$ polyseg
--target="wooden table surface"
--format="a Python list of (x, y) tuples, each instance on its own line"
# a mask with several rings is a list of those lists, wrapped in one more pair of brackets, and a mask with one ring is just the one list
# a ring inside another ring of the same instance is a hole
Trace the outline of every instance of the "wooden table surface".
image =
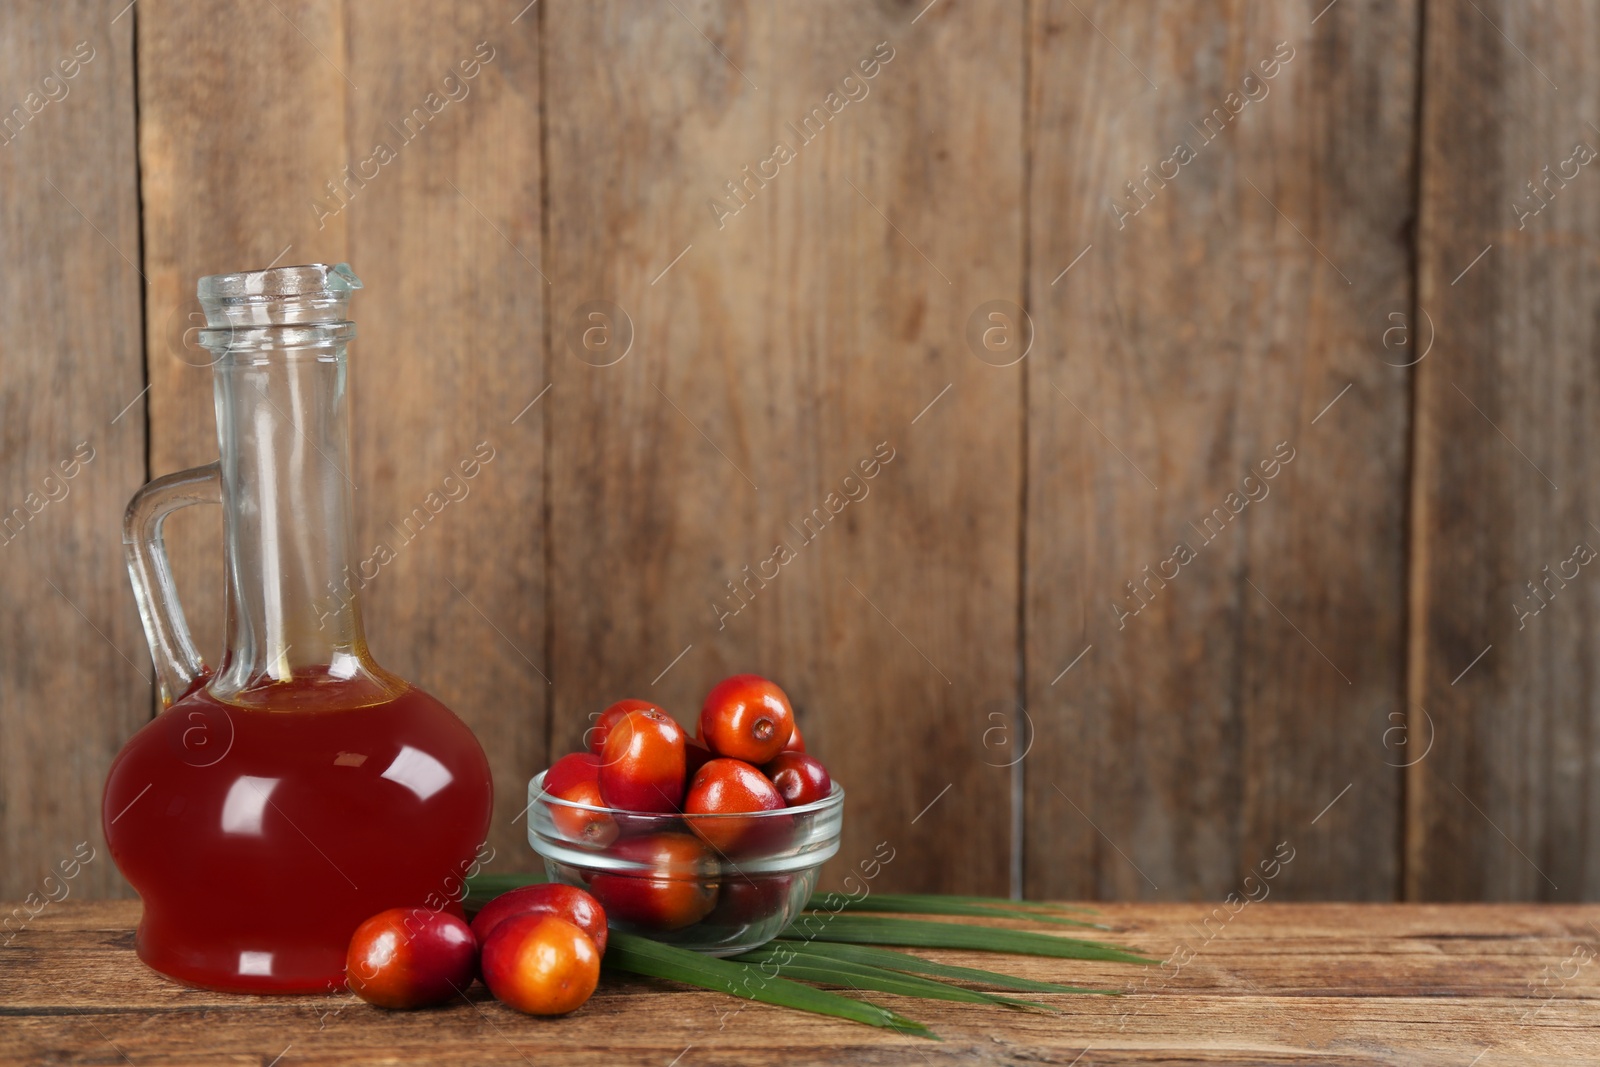
[(475, 985), (469, 1002), (411, 1014), (379, 1011), (347, 996), (254, 998), (181, 988), (146, 969), (133, 954), (137, 902), (67, 903), (48, 905), (0, 951), (0, 1063), (155, 1064), (653, 1064), (659, 1067), (757, 1063), (944, 1064), (1326, 1063), (1470, 1065), (1600, 1063), (1600, 906), (1255, 904), (1202, 929), (1209, 905), (1113, 904), (1100, 907), (1113, 939), (1158, 958), (1186, 959), (1183, 967), (1147, 968), (969, 953), (938, 953), (939, 958), (1057, 981), (1128, 989), (1123, 998), (1037, 995), (1062, 1010), (1047, 1014), (874, 995), (873, 999), (931, 1024), (943, 1040), (935, 1042), (650, 981), (607, 977), (589, 1003), (568, 1018), (538, 1020), (509, 1011)]

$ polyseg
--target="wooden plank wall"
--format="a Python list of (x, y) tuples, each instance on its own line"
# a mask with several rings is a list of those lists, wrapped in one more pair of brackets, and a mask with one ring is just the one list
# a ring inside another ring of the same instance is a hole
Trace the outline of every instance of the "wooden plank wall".
[[(1029, 896), (1155, 896), (1171, 885), (1221, 898), (1285, 839), (1298, 851), (1290, 887), (1387, 900), (1398, 890), (1401, 780), (1378, 744), (1402, 689), (1408, 381), (1374, 356), (1380, 310), (1408, 313), (1416, 5), (1345, 2), (1325, 13), (1268, 2), (1219, 5), (1208, 13), (1178, 2), (1157, 18), (1129, 5), (1037, 4), (1034, 8), (1031, 309), (1041, 345), (1030, 363), (1026, 701), (1039, 735), (1027, 768)], [(1311, 819), (1350, 785), (1338, 807), (1312, 827)]]
[[(0, 247), (21, 265), (0, 279), (0, 504), (9, 510), (86, 437), (97, 456), (0, 554), (0, 898), (25, 896), (79, 840), (98, 841), (98, 788), (111, 754), (150, 711), (147, 660), (119, 558), (118, 513), (140, 481), (215, 455), (206, 355), (192, 343), (197, 276), (242, 266), (349, 259), (364, 279), (352, 369), (361, 545), (373, 544), (482, 441), (496, 458), (367, 591), (368, 632), (380, 660), (455, 706), (485, 741), (497, 777), (496, 866), (529, 866), (517, 815), (527, 774), (578, 742), (590, 714), (622, 694), (656, 698), (691, 723), (704, 688), (735, 669), (774, 674), (853, 799), (836, 880), (881, 840), (896, 847), (882, 887), (1083, 897), (1221, 898), (1286, 841), (1296, 852), (1273, 890), (1295, 898), (1592, 898), (1597, 883), (1592, 601), (1579, 576), (1521, 621), (1510, 604), (1600, 532), (1585, 505), (1598, 194), (1566, 162), (1579, 142), (1600, 148), (1600, 72), (1578, 45), (1594, 32), (1580, 3), (1220, 0), (1137, 9), (1105, 0), (787, 5), (719, 0), (461, 3), (286, 0), (265, 4), (23, 5), (0, 16), (4, 108), (84, 39), (96, 57), (0, 151)], [(221, 634), (217, 515), (198, 508), (173, 519), (170, 540), (191, 622), (213, 659)], [(432, 92), (435, 110), (415, 133), (398, 128)], [(86, 891), (127, 891), (101, 862)]]
[[(100, 836), (100, 785), (122, 741), (150, 715), (152, 670), (121, 558), (121, 515), (128, 498), (147, 477), (140, 315), (147, 288), (141, 273), (134, 89), (133, 24), (96, 2), (82, 2), (0, 8), (0, 71), (5, 71), (0, 136), (0, 255), (9, 266), (0, 275), (0, 588), (0, 850), (0, 898), (59, 898), (64, 891), (103, 895), (121, 884)], [(83, 843), (96, 855), (70, 883), (62, 883), (60, 865), (87, 856)]]
[(1598, 703), (1594, 667), (1600, 632), (1599, 600), (1586, 563), (1600, 547), (1595, 485), (1600, 470), (1590, 436), (1600, 402), (1597, 247), (1600, 230), (1600, 185), (1591, 164), (1600, 148), (1600, 74), (1582, 44), (1600, 30), (1600, 16), (1590, 4), (1431, 5), (1426, 49), (1418, 297), (1438, 330), (1435, 353), (1417, 366), (1414, 555), (1410, 702), (1426, 709), (1436, 732), (1435, 752), (1409, 772), (1407, 893), (1424, 898), (1593, 899), (1600, 890), (1600, 793), (1595, 788)]
[[(1021, 17), (960, 6), (913, 28), (900, 13), (841, 2), (810, 7), (687, 5), (667, 19), (641, 3), (552, 6), (546, 14), (551, 74), (561, 102), (549, 110), (552, 303), (551, 600), (558, 750), (577, 745), (587, 714), (623, 692), (650, 696), (691, 723), (706, 690), (724, 675), (750, 669), (784, 680), (809, 743), (853, 793), (840, 872), (890, 841), (896, 884), (999, 894), (1008, 889), (1010, 777), (982, 762), (980, 706), (1015, 692), (1020, 381), (977, 362), (963, 344), (963, 325), (978, 294), (1019, 300), (1022, 179), (1018, 68), (991, 62), (1022, 51)], [(574, 355), (591, 323), (568, 313), (597, 301), (619, 304), (633, 324), (632, 352), (603, 368)], [(744, 177), (773, 156), (776, 141), (795, 152), (763, 185)], [(816, 132), (791, 133), (832, 95), (844, 106)], [(613, 117), (602, 126), (573, 101), (593, 101)]]

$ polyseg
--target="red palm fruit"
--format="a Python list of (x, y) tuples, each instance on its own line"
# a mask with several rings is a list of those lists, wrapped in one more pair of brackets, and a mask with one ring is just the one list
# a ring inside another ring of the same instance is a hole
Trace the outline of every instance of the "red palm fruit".
[(594, 754), (585, 752), (568, 754), (554, 763), (545, 774), (543, 781), (543, 789), (552, 795), (558, 795), (572, 785), (582, 781), (597, 781), (600, 758)]
[(730, 926), (744, 926), (768, 921), (777, 917), (785, 909), (793, 882), (793, 875), (754, 875), (744, 878), (735, 873), (724, 880), (719, 891), (717, 905), (707, 917), (707, 923)]
[(801, 752), (783, 751), (762, 769), (789, 807), (803, 805), (827, 798), (831, 791), (831, 777), (820, 761)]
[(516, 1010), (535, 1015), (567, 1014), (584, 1004), (598, 983), (601, 956), (585, 931), (567, 920), (544, 912), (509, 917), (494, 928), (482, 949), (481, 966), (485, 983), (496, 998)]
[(663, 832), (622, 839), (611, 848), (608, 854), (646, 866), (649, 870), (633, 873), (596, 872), (590, 880), (590, 890), (603, 905), (608, 916), (649, 930), (664, 931), (680, 929), (702, 920), (716, 904), (718, 863), (705, 844), (691, 834)]
[(548, 804), (552, 821), (563, 836), (572, 841), (601, 849), (617, 839), (621, 831), (615, 817), (608, 811), (588, 810), (607, 807), (597, 780), (580, 780), (556, 796), (560, 800), (585, 807), (575, 807), (553, 803)]
[(666, 713), (659, 706), (646, 701), (628, 698), (618, 701), (609, 706), (598, 715), (595, 722), (585, 733), (584, 739), (587, 748), (598, 757), (603, 751), (605, 742), (611, 730), (621, 718), (630, 712), (652, 710)]
[(722, 855), (731, 857), (756, 851), (776, 842), (789, 831), (788, 818), (759, 817), (745, 818), (730, 817), (738, 814), (772, 811), (785, 807), (783, 798), (774, 785), (754, 766), (736, 759), (719, 758), (706, 763), (696, 774), (684, 799), (685, 820), (693, 831)]
[(628, 811), (647, 813), (675, 813), (682, 799), (685, 785), (685, 737), (682, 728), (664, 711), (653, 709), (627, 712), (610, 730), (602, 753), (598, 778), (600, 791), (608, 806)]
[(607, 925), (604, 909), (592, 895), (579, 888), (559, 883), (547, 883), (519, 887), (500, 894), (483, 907), (472, 920), (471, 928), (480, 945), (486, 943), (489, 935), (501, 923), (515, 916), (532, 913), (553, 914), (575, 924), (588, 935), (599, 953), (603, 956), (607, 942)]
[(777, 685), (759, 675), (735, 675), (717, 684), (707, 696), (702, 708), (698, 729), (707, 746), (720, 756), (741, 760), (756, 765), (765, 764), (784, 748), (793, 732), (793, 713), (787, 697)]
[(458, 917), (421, 907), (387, 909), (366, 920), (354, 931), (347, 952), (346, 975), (349, 988), (365, 1001), (384, 1008), (407, 1009), (442, 1003), (465, 991), (474, 979), (478, 943), (471, 929)]

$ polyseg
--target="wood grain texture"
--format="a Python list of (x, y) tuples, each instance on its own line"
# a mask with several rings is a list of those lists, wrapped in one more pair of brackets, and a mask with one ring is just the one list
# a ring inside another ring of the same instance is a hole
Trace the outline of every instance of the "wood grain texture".
[(1422, 899), (1580, 899), (1600, 893), (1600, 791), (1595, 790), (1600, 714), (1593, 667), (1600, 644), (1600, 595), (1583, 561), (1600, 548), (1592, 435), (1600, 402), (1597, 242), (1600, 237), (1600, 185), (1593, 166), (1573, 160), (1580, 145), (1591, 160), (1600, 145), (1593, 123), (1600, 103), (1600, 72), (1576, 44), (1600, 31), (1600, 16), (1588, 5), (1481, 3), (1477, 9), (1435, 4), (1428, 7), (1419, 298), (1439, 330), (1436, 354), (1418, 365), (1411, 700), (1437, 729), (1433, 752), (1410, 771), (1407, 893)]
[[(149, 715), (149, 664), (121, 560), (120, 515), (128, 497), (146, 478), (139, 323), (141, 291), (131, 23), (98, 3), (76, 2), (0, 9), (0, 256), (6, 264), (0, 283), (0, 578), (5, 610), (0, 612), (0, 895), (106, 894), (118, 883), (100, 836), (100, 784), (122, 739)], [(101, 856), (64, 885), (59, 864), (72, 862), (80, 842)]]
[[(555, 751), (577, 747), (589, 715), (625, 695), (657, 700), (692, 728), (705, 692), (724, 675), (752, 670), (779, 680), (794, 701), (806, 739), (851, 793), (835, 880), (885, 839), (898, 851), (886, 878), (901, 887), (1004, 893), (1008, 887), (1010, 772), (984, 763), (985, 704), (1009, 708), (1015, 695), (1020, 377), (977, 361), (963, 340), (969, 314), (985, 299), (1021, 300), (1021, 5), (949, 9), (913, 24), (919, 5), (787, 7), (761, 5), (608, 3), (542, 6), (553, 104), (547, 109), (552, 327), (549, 460)], [(632, 325), (632, 349), (614, 356), (625, 320)], [(587, 318), (596, 301), (610, 302), (610, 323)], [(598, 348), (597, 327), (613, 330), (612, 350)]]
[(1124, 989), (1122, 998), (1037, 994), (1061, 1010), (1051, 1015), (883, 996), (869, 998), (929, 1023), (944, 1040), (931, 1042), (662, 983), (606, 976), (591, 1001), (567, 1018), (535, 1019), (505, 1009), (475, 985), (466, 1003), (412, 1013), (377, 1010), (347, 996), (267, 998), (218, 994), (176, 986), (143, 967), (132, 950), (135, 903), (68, 904), (49, 908), (0, 955), (8, 980), (0, 988), (0, 1062), (268, 1063), (393, 1064), (550, 1062), (604, 1064), (845, 1062), (866, 1064), (1023, 1063), (1299, 1064), (1324, 1062), (1456, 1066), (1472, 1062), (1593, 1063), (1600, 1046), (1593, 1008), (1600, 999), (1600, 910), (1578, 906), (1251, 905), (1203, 932), (1206, 904), (1110, 905), (1102, 910), (1115, 939), (1164, 960), (1188, 961), (1147, 968), (971, 953), (929, 952), (941, 960), (1047, 980)]
[[(349, 260), (367, 286), (351, 303), (360, 334), (351, 351), (355, 503), (362, 560), (386, 546), (394, 556), (362, 592), (369, 638), (379, 662), (438, 696), (472, 726), (489, 754), (498, 792), (491, 842), (504, 864), (527, 866), (532, 860), (516, 823), (523, 783), (545, 760), (543, 451), (539, 413), (511, 422), (542, 385), (543, 298), (535, 269), (540, 241), (538, 25), (488, 2), (454, 6), (448, 17), (426, 3), (322, 2), (240, 9), (229, 5), (148, 5), (142, 12), (142, 105), (151, 297), (152, 466), (158, 473), (203, 462), (216, 452), (206, 352), (187, 346), (165, 307), (191, 308), (196, 278), (216, 271), (305, 262)], [(220, 644), (218, 519), (186, 514), (175, 517), (171, 549), (197, 640), (212, 658)], [(253, 41), (241, 57), (232, 42)]]
[(1342, 2), (1311, 24), (1315, 6), (1238, 3), (1167, 6), (1158, 18), (1117, 4), (1041, 3), (1032, 8), (1030, 297), (1039, 343), (1029, 359), (1025, 702), (1038, 738), (1026, 766), (1026, 896), (1223, 897), (1287, 840), (1300, 856), (1280, 887), (1289, 896), (1391, 899), (1399, 879), (1399, 760), (1383, 746), (1389, 713), (1401, 710), (1408, 380), (1379, 357), (1386, 313), (1410, 311), (1407, 229), (1411, 208), (1416, 4)]
[[(458, 709), (486, 744), (497, 781), (497, 865), (530, 865), (517, 816), (527, 775), (579, 742), (589, 715), (626, 694), (659, 700), (690, 725), (706, 688), (733, 671), (767, 672), (788, 687), (809, 741), (852, 793), (837, 879), (883, 839), (898, 849), (887, 887), (1099, 897), (1222, 897), (1287, 840), (1298, 854), (1273, 891), (1291, 897), (1580, 899), (1600, 894), (1595, 595), (1571, 561), (1579, 543), (1600, 550), (1600, 510), (1592, 506), (1599, 191), (1577, 145), (1600, 152), (1600, 71), (1582, 48), (1600, 15), (1561, 0), (1423, 5), (1417, 0), (1224, 0), (1141, 9), (1101, 1), (781, 6), (726, 0), (582, 4), (349, 0), (140, 0), (134, 8), (32, 4), (0, 14), (0, 248), (15, 267), (0, 278), (0, 520), (61, 490), (0, 547), (0, 891), (24, 896), (98, 831), (97, 792), (110, 756), (149, 713), (148, 666), (116, 539), (120, 510), (141, 481), (215, 456), (209, 355), (194, 342), (196, 278), (223, 269), (347, 258), (366, 279), (352, 361), (359, 544), (404, 543), (365, 595), (376, 656)], [(173, 519), (168, 539), (195, 638), (213, 662), (222, 642), (219, 515), (195, 508)], [(450, 476), (467, 489), (413, 538), (397, 529)], [(72, 892), (125, 892), (109, 862), (94, 861)], [(55, 90), (42, 80), (82, 39), (96, 52)], [(95, 454), (70, 481), (44, 481), (82, 443)], [(469, 482), (456, 472), (482, 443), (496, 456)], [(1270, 481), (1259, 472), (1281, 441), (1296, 452)], [(1195, 558), (1153, 578), (1182, 541)]]
[[(346, 214), (337, 215), (321, 227), (307, 203), (346, 162), (346, 78), (334, 64), (347, 62), (342, 5), (322, 0), (245, 7), (220, 0), (192, 4), (157, 1), (138, 10), (140, 151), (142, 184), (145, 272), (150, 280), (145, 311), (151, 470), (156, 476), (210, 462), (217, 454), (210, 352), (199, 346), (194, 330), (205, 323), (194, 288), (203, 275), (277, 265), (347, 260)], [(218, 663), (223, 641), (221, 509), (191, 508), (175, 514), (167, 524), (167, 544), (184, 609), (197, 646), (208, 663)], [(352, 313), (362, 316), (360, 297)]]
[(362, 555), (385, 543), (397, 556), (363, 594), (369, 638), (382, 663), (441, 698), (473, 728), (489, 757), (497, 794), (490, 839), (499, 868), (527, 868), (535, 862), (520, 820), (527, 778), (546, 763), (545, 605), (543, 516), (544, 412), (537, 407), (518, 417), (544, 386), (544, 285), (534, 267), (541, 255), (538, 21), (489, 0), (449, 8), (418, 0), (405, 3), (351, 3), (348, 20), (350, 73), (348, 157), (357, 176), (378, 173), (347, 193), (349, 256), (369, 288), (353, 302), (361, 337), (353, 347), (352, 391)]

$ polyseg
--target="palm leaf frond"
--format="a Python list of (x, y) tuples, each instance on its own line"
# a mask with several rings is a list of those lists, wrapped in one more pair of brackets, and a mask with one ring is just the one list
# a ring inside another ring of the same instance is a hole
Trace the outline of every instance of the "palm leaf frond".
[(863, 991), (885, 992), (928, 999), (993, 1004), (1051, 1012), (1058, 1009), (1044, 1003), (970, 989), (929, 978), (868, 964), (795, 951), (781, 944), (777, 947), (769, 946), (730, 958), (738, 962), (760, 966), (767, 973), (789, 978)]
[(788, 927), (779, 936), (791, 939), (897, 946), (978, 950), (1064, 958), (1145, 964), (1155, 964), (1160, 961), (1136, 955), (1120, 947), (1104, 943), (1009, 929), (843, 913), (838, 915), (806, 915)]
[(925, 1025), (879, 1006), (764, 973), (760, 967), (702, 955), (693, 951), (663, 944), (640, 936), (612, 930), (603, 963), (609, 969), (675, 981), (757, 1001), (842, 1018), (914, 1036), (938, 1039)]
[(888, 969), (923, 974), (1015, 991), (1075, 994), (1122, 995), (1118, 990), (1072, 986), (1013, 976), (999, 972), (934, 962), (911, 954), (874, 946), (853, 944), (774, 940), (769, 946), (786, 948), (805, 955), (874, 965)]
[(1108, 926), (1025, 908), (986, 903), (977, 903), (933, 895), (869, 895), (858, 900), (841, 893), (825, 893), (814, 894), (807, 903), (808, 910), (826, 911), (835, 914), (841, 911), (962, 916), (997, 919), (1022, 919), (1053, 924), (1109, 930)]
[[(1051, 913), (1092, 909), (1000, 898), (914, 894), (877, 894), (859, 901), (838, 894), (820, 893), (807, 902), (810, 909), (765, 946), (729, 959), (716, 958), (613, 929), (603, 965), (609, 970), (665, 979), (746, 999), (849, 1020), (918, 1037), (938, 1039), (926, 1025), (881, 1006), (817, 986), (1044, 1011), (1058, 1011), (1054, 1006), (994, 991), (1118, 995), (1116, 990), (1072, 986), (932, 961), (884, 946), (987, 951), (1058, 958), (1142, 964), (1157, 963), (1116, 945), (1053, 934), (968, 923), (890, 917), (880, 913), (942, 915), (979, 920), (1027, 920), (1076, 926), (1097, 925)], [(474, 912), (502, 892), (547, 880), (541, 871), (504, 874), (479, 874), (467, 879), (466, 911)]]

